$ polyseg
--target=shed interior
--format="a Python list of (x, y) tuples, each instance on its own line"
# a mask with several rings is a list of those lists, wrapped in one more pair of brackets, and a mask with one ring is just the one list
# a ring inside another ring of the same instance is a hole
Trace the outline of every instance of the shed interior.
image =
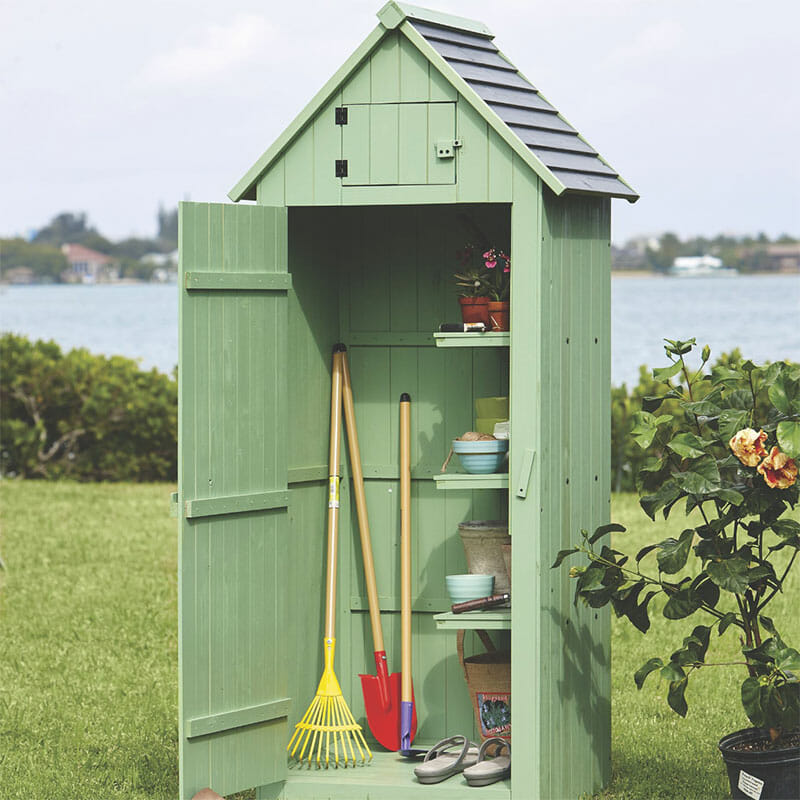
[[(416, 742), (427, 745), (455, 732), (475, 736), (472, 708), (455, 646), (455, 631), (437, 631), (432, 615), (449, 609), (444, 575), (468, 571), (457, 525), (469, 519), (508, 519), (506, 489), (438, 490), (432, 477), (439, 473), (453, 438), (474, 427), (474, 397), (508, 395), (509, 347), (438, 348), (432, 335), (443, 321), (459, 321), (459, 310), (454, 286), (455, 254), (470, 238), (469, 225), (476, 226), (492, 241), (509, 245), (510, 204), (289, 208), (289, 268), (292, 278), (289, 312), (289, 484), (292, 494), (287, 562), (295, 573), (287, 587), (291, 624), (287, 657), (297, 668), (290, 672), (289, 695), (295, 699), (288, 726), (296, 724), (314, 694), (322, 669), (321, 633), (323, 626), (331, 347), (341, 340), (348, 347), (389, 670), (400, 672), (399, 459), (399, 396), (408, 391), (412, 399), (413, 676), (419, 725)], [(355, 509), (350, 492), (342, 491), (337, 612), (337, 673), (347, 701), (369, 737), (358, 673), (374, 674), (373, 648)], [(398, 761), (396, 780), (412, 773), (409, 763)], [(496, 631), (499, 646), (509, 647), (509, 633)], [(349, 478), (349, 458), (343, 457), (343, 476)], [(455, 456), (448, 471), (460, 469)]]

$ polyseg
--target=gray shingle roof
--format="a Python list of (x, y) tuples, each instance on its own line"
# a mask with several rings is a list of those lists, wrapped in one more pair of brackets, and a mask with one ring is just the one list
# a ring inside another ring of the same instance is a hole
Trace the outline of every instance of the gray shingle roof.
[(639, 195), (623, 182), (616, 171), (602, 160), (598, 154), (538, 91), (498, 50), (490, 36), (441, 26), (409, 17), (411, 24), (568, 190), (595, 193), (635, 200)]

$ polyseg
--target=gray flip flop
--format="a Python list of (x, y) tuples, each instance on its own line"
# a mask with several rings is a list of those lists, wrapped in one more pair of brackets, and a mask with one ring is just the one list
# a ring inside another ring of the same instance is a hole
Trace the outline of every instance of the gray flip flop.
[[(485, 786), (506, 778), (510, 776), (511, 768), (511, 749), (510, 744), (507, 740), (497, 737), (493, 737), (484, 741), (479, 750), (477, 763), (463, 770), (464, 778), (470, 786)], [(495, 749), (493, 758), (487, 759), (488, 752), (493, 745)], [(499, 755), (503, 749), (507, 750), (507, 755)]]
[(440, 741), (429, 750), (422, 764), (413, 770), (419, 782), (425, 784), (432, 784), (440, 782), (452, 776), (477, 763), (479, 751), (478, 746), (462, 735), (457, 735)]

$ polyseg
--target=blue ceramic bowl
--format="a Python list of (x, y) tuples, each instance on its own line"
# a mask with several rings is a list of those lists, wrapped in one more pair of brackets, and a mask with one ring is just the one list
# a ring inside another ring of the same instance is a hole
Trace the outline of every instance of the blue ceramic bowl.
[(486, 597), (492, 594), (494, 582), (494, 575), (474, 574), (446, 575), (446, 582), (447, 590), (453, 604), (470, 600)]
[(498, 472), (502, 466), (510, 441), (505, 440), (465, 441), (453, 440), (453, 451), (458, 455), (465, 472), (473, 474), (489, 474)]

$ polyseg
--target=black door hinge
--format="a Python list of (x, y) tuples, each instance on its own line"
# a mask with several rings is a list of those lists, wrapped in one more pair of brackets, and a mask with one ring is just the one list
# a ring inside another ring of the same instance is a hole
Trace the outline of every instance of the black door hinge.
[(335, 107), (335, 125), (348, 125), (348, 111), (347, 107)]
[(335, 177), (339, 178), (343, 178), (348, 176), (348, 160), (335, 160)]

